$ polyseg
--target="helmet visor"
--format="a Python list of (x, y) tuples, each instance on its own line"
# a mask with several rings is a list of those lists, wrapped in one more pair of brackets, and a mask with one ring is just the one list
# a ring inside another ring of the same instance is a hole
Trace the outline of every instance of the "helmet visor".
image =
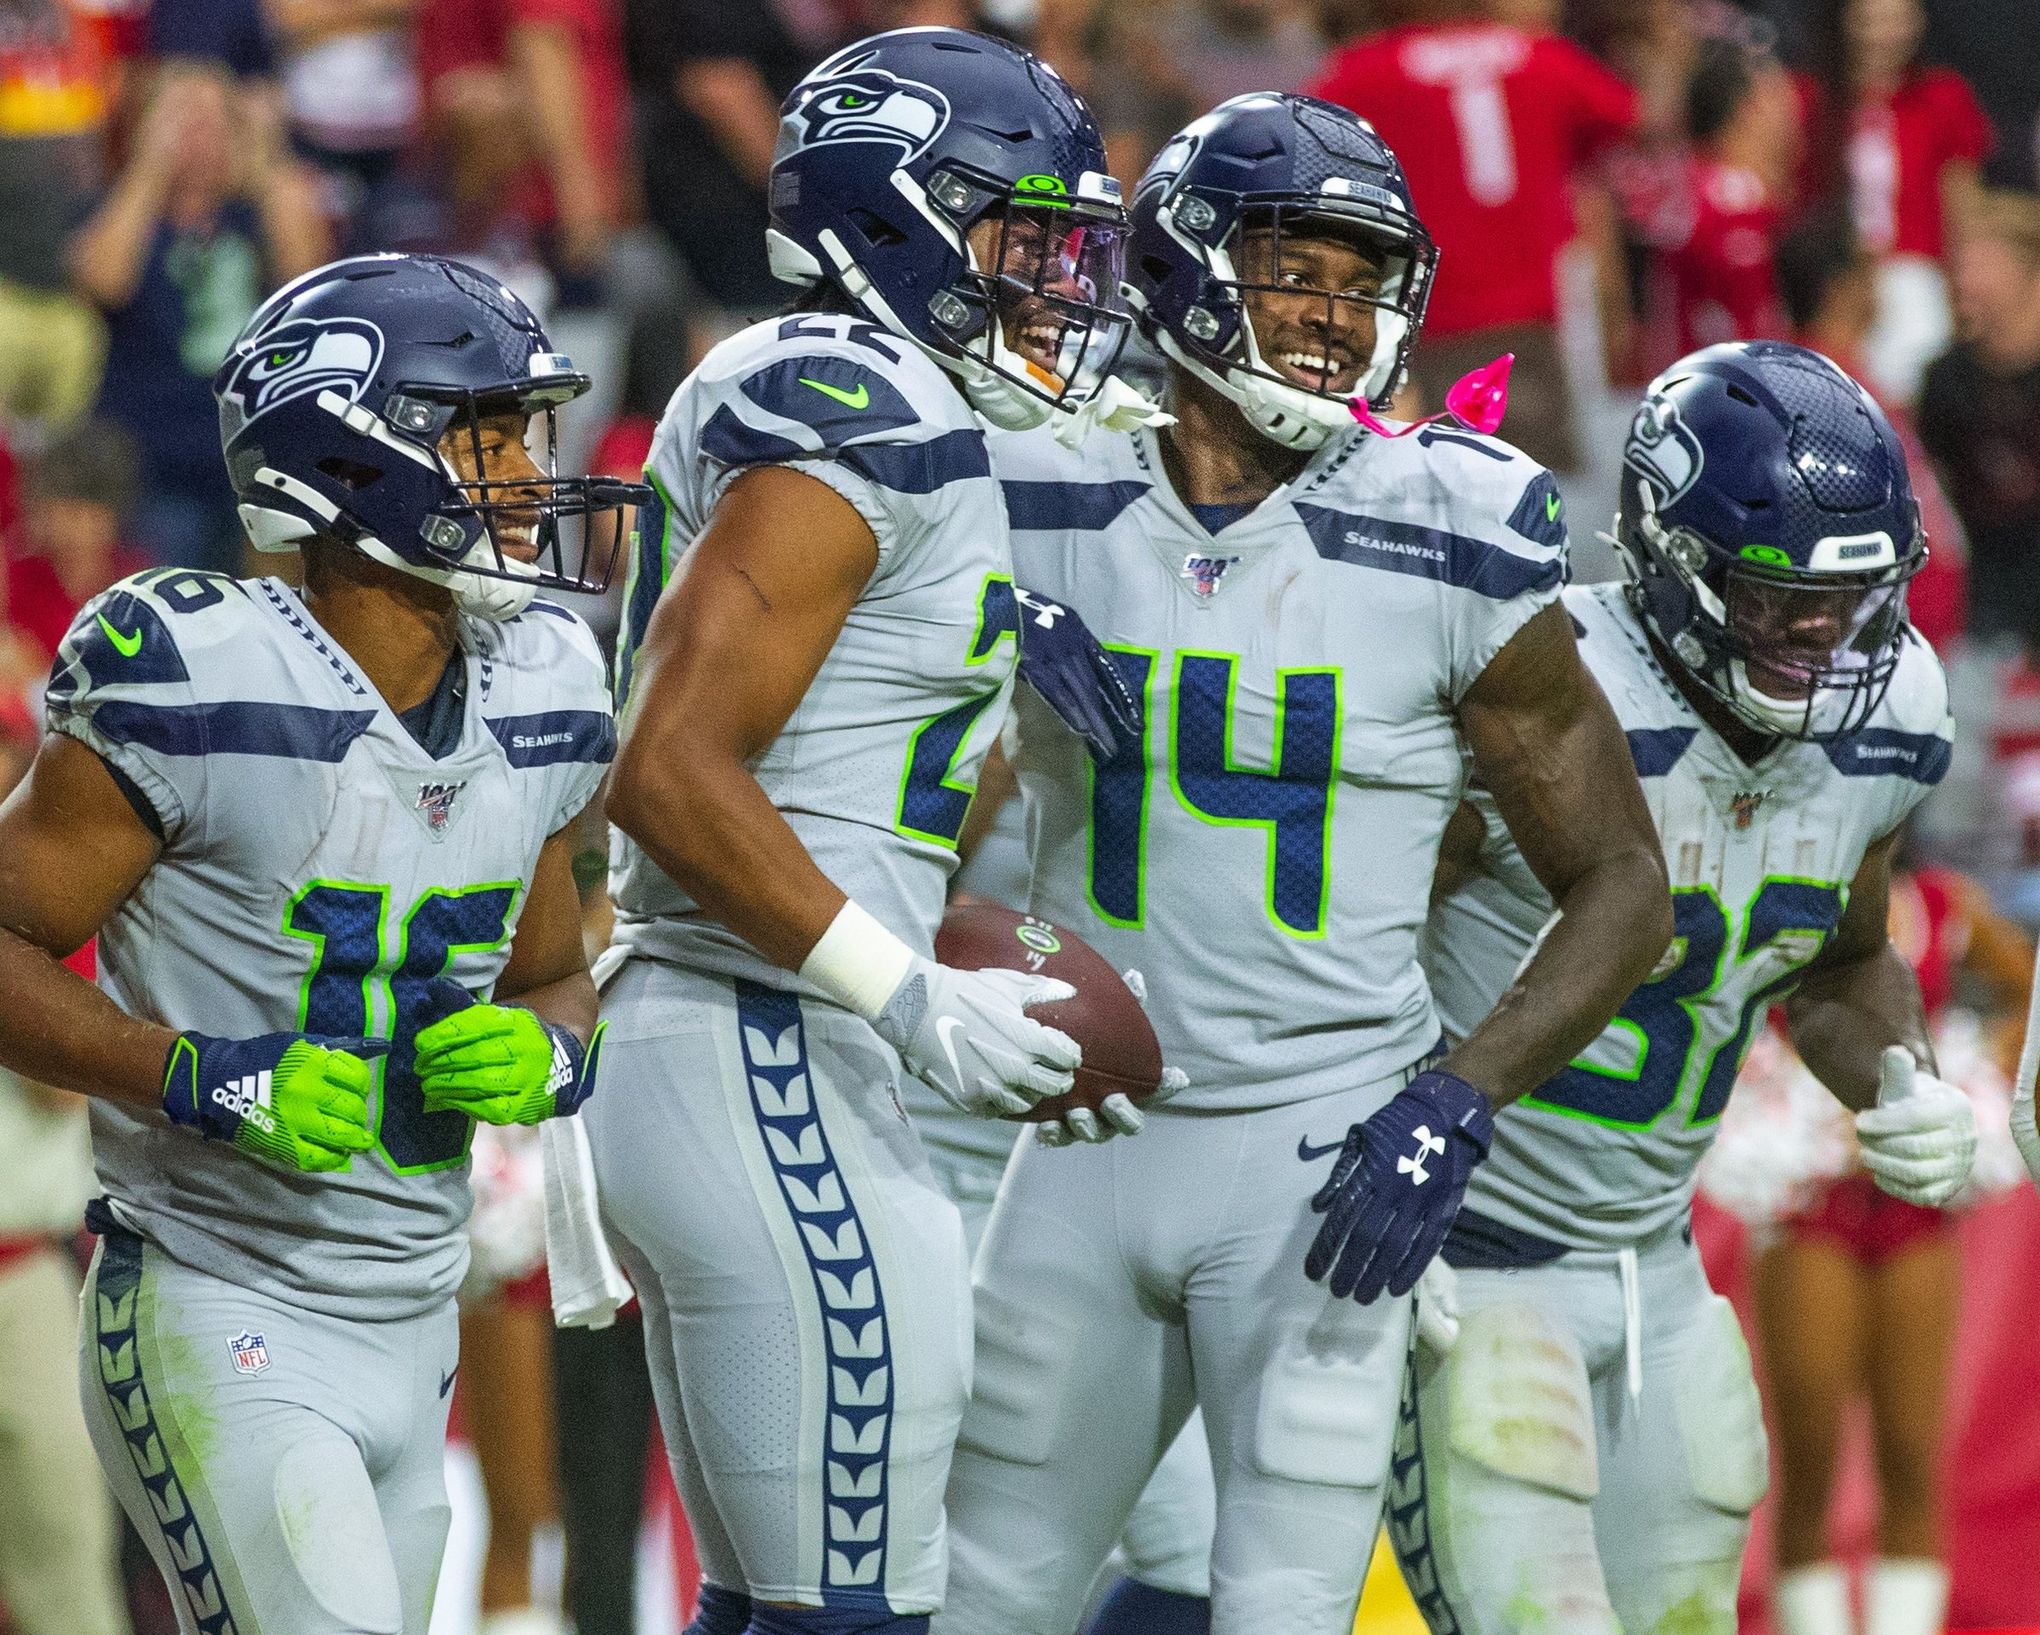
[(1817, 583), (1732, 566), (1728, 572), (1723, 602), (1729, 649), (1735, 661), (1739, 693), (1762, 710), (1768, 725), (1793, 737), (1824, 738), (1859, 727), (1883, 693), (1895, 668), (1905, 616), (1907, 584), (1923, 552), (1896, 569), (1849, 579), (1825, 576)]
[(1115, 361), (1131, 324), (1119, 293), (1125, 265), (1127, 229), (1121, 214), (1077, 206), (1016, 203), (1005, 205), (996, 218), (996, 242), (976, 281), (992, 317), (973, 350), (979, 359), (1059, 406), (1080, 404), (1099, 387)]

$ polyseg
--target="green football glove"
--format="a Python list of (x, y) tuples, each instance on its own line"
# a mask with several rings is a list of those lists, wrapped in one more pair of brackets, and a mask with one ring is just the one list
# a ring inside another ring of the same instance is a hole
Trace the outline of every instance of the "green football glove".
[(386, 1041), (280, 1032), (246, 1039), (224, 1039), (188, 1031), (178, 1036), (166, 1060), (162, 1107), (172, 1123), (195, 1129), (205, 1138), (226, 1141), (242, 1151), (286, 1169), (319, 1174), (347, 1170), (353, 1154), (371, 1149), (376, 1141), (367, 1124), (367, 1096), (375, 1075), (369, 1059), (387, 1052)]
[(531, 1124), (574, 1112), (593, 1090), (603, 1027), (599, 1023), (587, 1047), (570, 1030), (545, 1022), (529, 1009), (478, 1002), (444, 978), (434, 985), (437, 1005), (458, 1007), (418, 1033), (415, 1046), (415, 1069), (428, 1110), (456, 1110), (478, 1120), (496, 1125)]

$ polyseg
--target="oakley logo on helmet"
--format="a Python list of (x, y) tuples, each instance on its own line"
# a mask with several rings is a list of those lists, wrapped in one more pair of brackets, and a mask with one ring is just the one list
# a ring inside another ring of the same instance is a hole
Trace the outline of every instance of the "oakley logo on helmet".
[(1676, 404), (1662, 397), (1647, 400), (1637, 414), (1625, 452), (1624, 463), (1659, 490), (1656, 503), (1661, 507), (1676, 502), (1698, 482), (1704, 465), (1704, 453), (1698, 440), (1684, 424)]
[(359, 318), (293, 319), (256, 338), (235, 368), (221, 395), (235, 400), (245, 423), (282, 403), (312, 392), (333, 389), (353, 403), (374, 374), (385, 344), (378, 326)]
[(903, 165), (923, 152), (948, 124), (950, 112), (946, 97), (929, 85), (900, 79), (879, 69), (854, 72), (819, 84), (788, 116), (803, 148), (842, 143), (885, 142), (901, 148)]

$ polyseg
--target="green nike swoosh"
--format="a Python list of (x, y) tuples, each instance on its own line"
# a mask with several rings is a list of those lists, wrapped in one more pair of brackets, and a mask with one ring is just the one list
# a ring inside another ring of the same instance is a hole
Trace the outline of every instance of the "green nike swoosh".
[(1561, 509), (1561, 499), (1556, 493), (1548, 493), (1545, 497), (1544, 505), (1548, 522), (1556, 522)]
[(98, 624), (117, 650), (123, 657), (132, 658), (139, 654), (143, 641), (143, 631), (139, 628), (130, 634), (121, 633), (102, 613), (96, 615)]
[(859, 382), (853, 393), (832, 385), (806, 377), (798, 377), (799, 384), (807, 385), (853, 410), (862, 410), (868, 406), (870, 397), (866, 383)]

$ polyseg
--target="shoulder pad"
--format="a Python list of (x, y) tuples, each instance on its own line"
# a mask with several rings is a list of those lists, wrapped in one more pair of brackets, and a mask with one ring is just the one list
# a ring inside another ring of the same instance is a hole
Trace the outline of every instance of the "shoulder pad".
[(157, 568), (124, 579), (91, 599), (79, 612), (63, 640), (49, 686), (52, 702), (86, 692), (191, 683), (194, 667), (203, 666), (214, 650), (244, 635), (256, 614), (245, 584), (226, 575), (189, 570)]
[(766, 464), (826, 456), (851, 445), (917, 442), (949, 431), (980, 431), (965, 401), (940, 368), (915, 347), (868, 324), (834, 315), (799, 315), (758, 325), (711, 353), (690, 385), (699, 395), (699, 451), (726, 465)]
[(535, 598), (520, 615), (499, 624), (475, 621), (492, 663), (519, 676), (519, 687), (553, 692), (563, 699), (581, 695), (608, 696), (607, 663), (594, 632), (579, 614), (561, 603)]
[(1908, 628), (1893, 682), (1867, 727), (1825, 746), (1831, 764), (1845, 776), (1890, 776), (1929, 786), (1937, 785), (1947, 773), (1953, 746), (1953, 723), (1944, 668), (1926, 640)]
[(1021, 431), (987, 433), (993, 475), (999, 480), (1011, 527), (1017, 531), (1059, 531), (1095, 532), (1108, 527), (1128, 508), (1154, 487), (1155, 478), (1141, 465), (1132, 436), (1103, 430), (1094, 431), (1076, 451), (1057, 443), (1050, 426)]

